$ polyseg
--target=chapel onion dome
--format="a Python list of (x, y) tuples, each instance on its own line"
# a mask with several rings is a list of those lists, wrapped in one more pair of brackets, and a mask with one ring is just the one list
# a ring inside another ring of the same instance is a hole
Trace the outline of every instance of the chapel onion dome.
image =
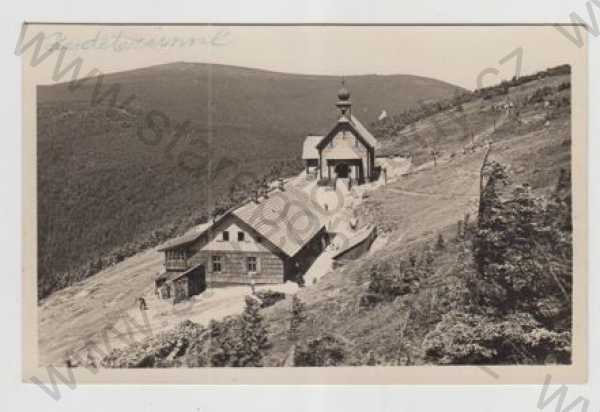
[(340, 101), (346, 101), (350, 99), (350, 92), (343, 86), (339, 89), (338, 93), (338, 97)]

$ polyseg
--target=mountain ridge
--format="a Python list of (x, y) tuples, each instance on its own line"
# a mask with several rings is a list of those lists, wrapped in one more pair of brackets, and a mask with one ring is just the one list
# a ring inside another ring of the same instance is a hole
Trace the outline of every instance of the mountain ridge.
[[(342, 79), (366, 77), (408, 77), (418, 79), (430, 80), (452, 86), (461, 89), (468, 90), (461, 86), (454, 85), (450, 82), (434, 78), (414, 74), (402, 73), (372, 73), (350, 74), (329, 74), (288, 72), (280, 70), (271, 70), (266, 68), (245, 66), (232, 64), (184, 61), (176, 61), (174, 62), (162, 63), (148, 66), (103, 73), (100, 76), (107, 77), (112, 77), (151, 70), (165, 69), (168, 68), (208, 67), (237, 70), (241, 72), (260, 73), (266, 74), (314, 78), (333, 78), (339, 81)], [(68, 85), (72, 81), (59, 81), (51, 83), (38, 85), (41, 87), (51, 87), (55, 86)], [(86, 76), (78, 80), (94, 78), (98, 76)]]
[[(400, 111), (421, 101), (446, 97), (464, 89), (446, 82), (421, 76), (402, 74), (383, 75), (379, 74), (367, 74), (344, 76), (288, 73), (220, 64), (176, 62), (100, 75), (103, 91), (115, 83), (120, 85), (119, 97), (121, 101), (132, 94), (136, 96), (135, 102), (149, 110), (158, 110), (178, 120), (185, 118), (194, 121), (206, 113), (199, 103), (206, 103), (211, 97), (201, 101), (198, 97), (210, 94), (208, 83), (212, 83), (213, 103), (219, 104), (221, 95), (226, 99), (232, 97), (234, 90), (240, 93), (239, 99), (247, 99), (244, 103), (252, 103), (258, 98), (276, 101), (278, 110), (286, 107), (279, 104), (283, 98), (290, 107), (295, 107), (294, 98), (317, 103), (317, 107), (309, 112), (328, 113), (329, 122), (334, 118), (336, 94), (343, 77), (353, 94), (356, 114), (366, 117), (367, 122), (374, 121), (383, 109), (390, 111)], [(38, 86), (38, 102), (43, 103), (58, 101), (89, 100), (99, 80), (95, 78), (83, 78), (77, 90), (70, 90), (68, 82)], [(144, 82), (154, 82), (160, 87), (166, 76), (173, 90), (179, 92), (177, 98), (196, 105), (195, 110), (183, 109), (172, 101), (168, 91), (160, 89), (158, 95), (152, 93)], [(249, 79), (259, 82), (255, 85), (242, 84)]]

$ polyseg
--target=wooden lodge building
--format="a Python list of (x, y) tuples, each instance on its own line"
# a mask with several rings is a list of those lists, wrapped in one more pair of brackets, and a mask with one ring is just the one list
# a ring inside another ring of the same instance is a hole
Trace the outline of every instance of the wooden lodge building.
[(280, 185), (250, 200), (190, 233), (170, 241), (158, 250), (165, 253), (164, 272), (157, 277), (155, 284), (157, 292), (161, 298), (179, 301), (192, 295), (201, 293), (206, 287), (237, 284), (276, 284), (301, 277), (327, 245), (328, 239), (325, 227), (325, 213), (316, 202), (311, 201), (309, 195), (299, 190)]
[(376, 176), (375, 161), (376, 151), (379, 147), (379, 142), (352, 113), (352, 104), (350, 98), (350, 93), (343, 85), (338, 94), (338, 100), (336, 105), (341, 112), (337, 122), (331, 130), (324, 136), (307, 136), (304, 142), (302, 157), (304, 161), (307, 176), (317, 177), (332, 183), (338, 179), (349, 179), (352, 183), (359, 184), (373, 180)]

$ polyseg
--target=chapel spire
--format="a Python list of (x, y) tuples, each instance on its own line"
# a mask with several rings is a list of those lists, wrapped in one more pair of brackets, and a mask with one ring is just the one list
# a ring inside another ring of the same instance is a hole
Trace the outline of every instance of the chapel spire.
[(345, 80), (346, 79), (342, 78), (341, 87), (338, 92), (337, 97), (338, 95), (338, 100), (336, 105), (340, 111), (340, 115), (350, 118), (351, 116), (351, 101), (350, 99), (351, 95), (349, 91), (345, 86)]

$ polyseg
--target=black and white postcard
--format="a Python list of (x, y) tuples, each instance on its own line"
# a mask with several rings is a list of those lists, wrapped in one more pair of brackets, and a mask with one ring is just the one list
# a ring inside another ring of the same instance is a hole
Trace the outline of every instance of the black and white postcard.
[(575, 26), (525, 25), (198, 25), (24, 24), (16, 51), (22, 56), (24, 101), (23, 308), (24, 381), (53, 381), (56, 373), (74, 375), (81, 383), (455, 384), (543, 383), (549, 372), (555, 382), (582, 383), (587, 378), (587, 215), (586, 196), (587, 48), (572, 43)]

